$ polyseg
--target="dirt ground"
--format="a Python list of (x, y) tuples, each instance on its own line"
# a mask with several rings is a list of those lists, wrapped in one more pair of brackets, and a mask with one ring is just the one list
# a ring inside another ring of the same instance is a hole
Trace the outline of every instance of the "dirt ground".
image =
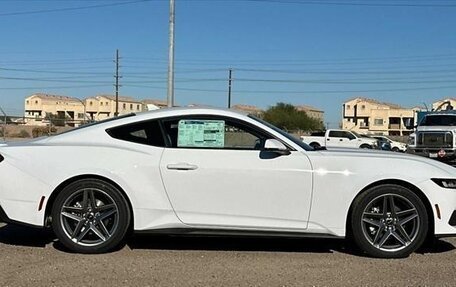
[(431, 247), (414, 254), (405, 259), (389, 260), (367, 258), (340, 240), (292, 239), (260, 239), (177, 237), (159, 237), (147, 235), (136, 236), (130, 239), (127, 245), (120, 250), (109, 254), (95, 255), (72, 254), (64, 250), (60, 244), (54, 240), (52, 233), (18, 226), (0, 225), (0, 286), (454, 286), (456, 277), (456, 254), (455, 249), (456, 239), (439, 240)]

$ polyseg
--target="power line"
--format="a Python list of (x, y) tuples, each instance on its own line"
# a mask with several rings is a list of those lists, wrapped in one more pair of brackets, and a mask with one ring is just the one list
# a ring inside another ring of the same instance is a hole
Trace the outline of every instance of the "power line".
[(26, 15), (35, 14), (39, 14), (57, 12), (73, 11), (78, 10), (84, 10), (109, 7), (133, 4), (144, 2), (149, 2), (154, 0), (135, 0), (137, 1), (132, 1), (116, 3), (101, 4), (86, 6), (73, 7), (59, 8), (48, 9), (36, 10), (13, 12), (0, 13), (0, 17), (9, 16)]

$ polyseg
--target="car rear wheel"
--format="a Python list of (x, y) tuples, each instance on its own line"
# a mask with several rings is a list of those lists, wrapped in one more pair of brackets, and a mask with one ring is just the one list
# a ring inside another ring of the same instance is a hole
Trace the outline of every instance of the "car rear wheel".
[(367, 144), (363, 144), (359, 147), (362, 149), (372, 149), (373, 147), (371, 145)]
[(397, 147), (393, 147), (392, 150), (394, 152), (400, 152), (399, 148)]
[(409, 255), (422, 245), (426, 237), (428, 230), (428, 216), (424, 204), (418, 196), (407, 188), (396, 185), (384, 185), (373, 187), (362, 194), (355, 200), (352, 216), (352, 222), (353, 237), (357, 245), (365, 252), (371, 256), (383, 258), (401, 258)]
[(64, 246), (72, 251), (80, 253), (101, 253), (111, 251), (120, 245), (123, 241), (125, 237), (129, 226), (130, 218), (130, 212), (129, 207), (125, 199), (119, 190), (114, 186), (106, 182), (96, 179), (84, 179), (75, 182), (64, 188), (58, 195), (54, 203), (52, 211), (52, 223), (53, 229), (57, 237)]

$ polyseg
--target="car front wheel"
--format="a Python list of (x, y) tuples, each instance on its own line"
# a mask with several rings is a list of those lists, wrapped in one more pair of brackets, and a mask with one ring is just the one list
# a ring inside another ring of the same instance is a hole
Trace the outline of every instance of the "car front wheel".
[(352, 225), (353, 237), (358, 246), (366, 253), (371, 256), (383, 258), (399, 258), (406, 257), (422, 245), (427, 235), (428, 229), (428, 217), (425, 206), (419, 197), (409, 189), (401, 186), (388, 184), (371, 188), (362, 194), (355, 200), (352, 216)]
[(118, 189), (114, 186), (106, 182), (96, 179), (84, 179), (75, 182), (64, 188), (58, 195), (54, 203), (52, 211), (52, 226), (55, 233), (60, 242), (67, 248), (72, 251), (80, 253), (101, 253), (111, 251), (120, 245), (125, 237), (129, 226), (130, 218), (130, 211), (125, 199)]

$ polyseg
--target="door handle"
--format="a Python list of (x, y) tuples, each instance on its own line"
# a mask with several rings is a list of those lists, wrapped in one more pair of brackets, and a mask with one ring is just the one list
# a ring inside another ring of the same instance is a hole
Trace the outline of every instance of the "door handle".
[(196, 165), (185, 163), (178, 163), (176, 164), (169, 164), (167, 165), (167, 169), (172, 170), (195, 170), (199, 167)]

